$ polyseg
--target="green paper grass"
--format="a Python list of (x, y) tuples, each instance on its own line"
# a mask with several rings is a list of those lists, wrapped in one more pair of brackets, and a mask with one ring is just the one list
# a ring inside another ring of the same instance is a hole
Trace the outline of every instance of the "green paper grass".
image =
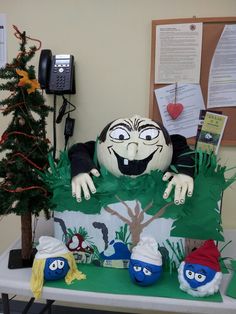
[(99, 267), (92, 265), (79, 264), (79, 270), (86, 274), (87, 278), (86, 280), (76, 281), (70, 285), (66, 285), (65, 280), (46, 282), (45, 286), (49, 287), (68, 289), (81, 291), (85, 291), (101, 293), (107, 293), (129, 295), (133, 295), (171, 298), (202, 301), (223, 302), (220, 293), (206, 297), (194, 297), (186, 293), (179, 289), (179, 284), (176, 271), (170, 275), (167, 271), (163, 273), (161, 279), (152, 286), (142, 287), (134, 284), (131, 280), (127, 269), (123, 269)]
[[(214, 154), (210, 155), (201, 151), (195, 152), (195, 169), (194, 192), (192, 197), (186, 197), (185, 204), (177, 206), (173, 202), (173, 191), (168, 200), (163, 200), (163, 194), (167, 183), (162, 180), (163, 173), (160, 171), (153, 171), (149, 174), (144, 175), (133, 178), (127, 176), (115, 177), (103, 168), (100, 177), (94, 177), (94, 181), (97, 191), (90, 199), (79, 203), (71, 195), (70, 163), (66, 152), (61, 153), (60, 159), (57, 165), (49, 155), (50, 171), (40, 174), (53, 194), (51, 201), (54, 210), (61, 212), (65, 210), (78, 211), (88, 214), (99, 214), (102, 207), (122, 201), (137, 200), (140, 202), (142, 209), (151, 204), (153, 205), (145, 212), (152, 216), (156, 215), (159, 217), (174, 219), (170, 236), (207, 240), (205, 239), (212, 239), (222, 241), (224, 240), (222, 232), (220, 208), (217, 203), (221, 200), (223, 191), (236, 180), (236, 173), (229, 178), (225, 178), (225, 174), (229, 169), (219, 164)], [(158, 216), (159, 210), (161, 214)], [(166, 205), (168, 206), (163, 210)]]
[(226, 295), (232, 297), (232, 298), (236, 298), (236, 260), (232, 260), (231, 263), (232, 270), (234, 271), (234, 272), (231, 278), (226, 291)]

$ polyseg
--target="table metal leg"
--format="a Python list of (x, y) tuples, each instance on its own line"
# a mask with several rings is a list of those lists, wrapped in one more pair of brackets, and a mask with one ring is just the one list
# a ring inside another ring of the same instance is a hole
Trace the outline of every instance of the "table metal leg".
[(55, 302), (52, 300), (46, 300), (46, 301), (48, 305), (49, 303), (48, 314), (52, 314), (52, 306), (51, 305)]
[(10, 312), (9, 299), (8, 294), (2, 293), (1, 297), (2, 296), (3, 313), (4, 314), (10, 314)]
[(30, 300), (26, 305), (23, 311), (22, 310), (22, 314), (27, 314), (30, 308), (34, 302), (35, 298), (31, 298)]
[(46, 309), (47, 311), (47, 313), (50, 314), (52, 313), (51, 305), (52, 307), (52, 304), (56, 301), (52, 300), (47, 300), (47, 302), (45, 306), (43, 308), (38, 314), (42, 314), (45, 313)]

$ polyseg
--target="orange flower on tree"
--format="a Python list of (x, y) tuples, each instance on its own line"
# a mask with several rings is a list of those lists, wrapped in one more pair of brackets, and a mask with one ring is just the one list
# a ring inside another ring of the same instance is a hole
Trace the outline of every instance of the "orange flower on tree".
[(23, 76), (22, 77), (19, 81), (18, 86), (25, 87), (23, 86), (28, 85), (31, 87), (27, 88), (28, 95), (29, 94), (35, 92), (36, 89), (41, 87), (37, 79), (29, 79), (28, 72), (25, 72), (27, 71), (17, 69), (16, 72), (19, 76)]

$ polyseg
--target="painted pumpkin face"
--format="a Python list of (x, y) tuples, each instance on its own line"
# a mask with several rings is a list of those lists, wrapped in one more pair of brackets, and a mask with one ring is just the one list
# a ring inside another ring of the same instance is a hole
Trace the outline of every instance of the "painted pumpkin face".
[(203, 286), (210, 282), (214, 279), (216, 272), (216, 271), (206, 266), (195, 264), (186, 263), (184, 267), (184, 272), (183, 270), (184, 278), (190, 286), (192, 289), (196, 289), (201, 286)]
[(171, 162), (173, 150), (168, 133), (164, 128), (151, 119), (134, 116), (135, 117), (124, 119), (118, 119), (106, 126), (99, 137), (97, 148), (97, 155), (99, 163), (107, 169), (111, 173), (116, 176), (120, 176), (124, 175), (131, 176), (137, 176), (149, 173), (153, 170), (166, 170)]
[(44, 278), (49, 281), (58, 280), (64, 278), (67, 274), (69, 270), (69, 266), (68, 262), (65, 258), (61, 257), (54, 257), (50, 258), (47, 258), (45, 262), (44, 273)]
[(151, 285), (158, 281), (161, 276), (162, 272), (162, 266), (159, 266), (147, 263), (142, 261), (131, 259), (130, 261), (129, 268), (129, 272), (131, 280), (135, 283), (141, 286), (146, 286)]
[(222, 279), (222, 271), (217, 271), (207, 266), (200, 264), (190, 263), (183, 261), (180, 265), (178, 269), (178, 278), (180, 285), (180, 289), (195, 297), (202, 297), (212, 295), (218, 292)]

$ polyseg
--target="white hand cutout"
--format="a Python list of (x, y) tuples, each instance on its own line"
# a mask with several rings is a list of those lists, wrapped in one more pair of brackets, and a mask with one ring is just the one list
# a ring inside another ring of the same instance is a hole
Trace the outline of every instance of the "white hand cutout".
[[(82, 198), (82, 194), (86, 200), (89, 200), (90, 198), (90, 192), (94, 194), (95, 192), (96, 194), (96, 189), (92, 178), (89, 173), (82, 173), (73, 177), (72, 180), (71, 185), (72, 183), (72, 196), (76, 198), (78, 202), (81, 202)], [(100, 174), (98, 170), (94, 168), (94, 169), (91, 170), (90, 173), (95, 176), (99, 178)]]
[(163, 196), (164, 199), (168, 198), (173, 188), (175, 188), (174, 199), (174, 201), (176, 205), (183, 204), (185, 201), (186, 193), (188, 197), (191, 197), (193, 193), (194, 185), (193, 178), (187, 175), (183, 174), (178, 174), (171, 172), (166, 172), (163, 177), (163, 181), (167, 181), (168, 180), (172, 177), (165, 190)]

